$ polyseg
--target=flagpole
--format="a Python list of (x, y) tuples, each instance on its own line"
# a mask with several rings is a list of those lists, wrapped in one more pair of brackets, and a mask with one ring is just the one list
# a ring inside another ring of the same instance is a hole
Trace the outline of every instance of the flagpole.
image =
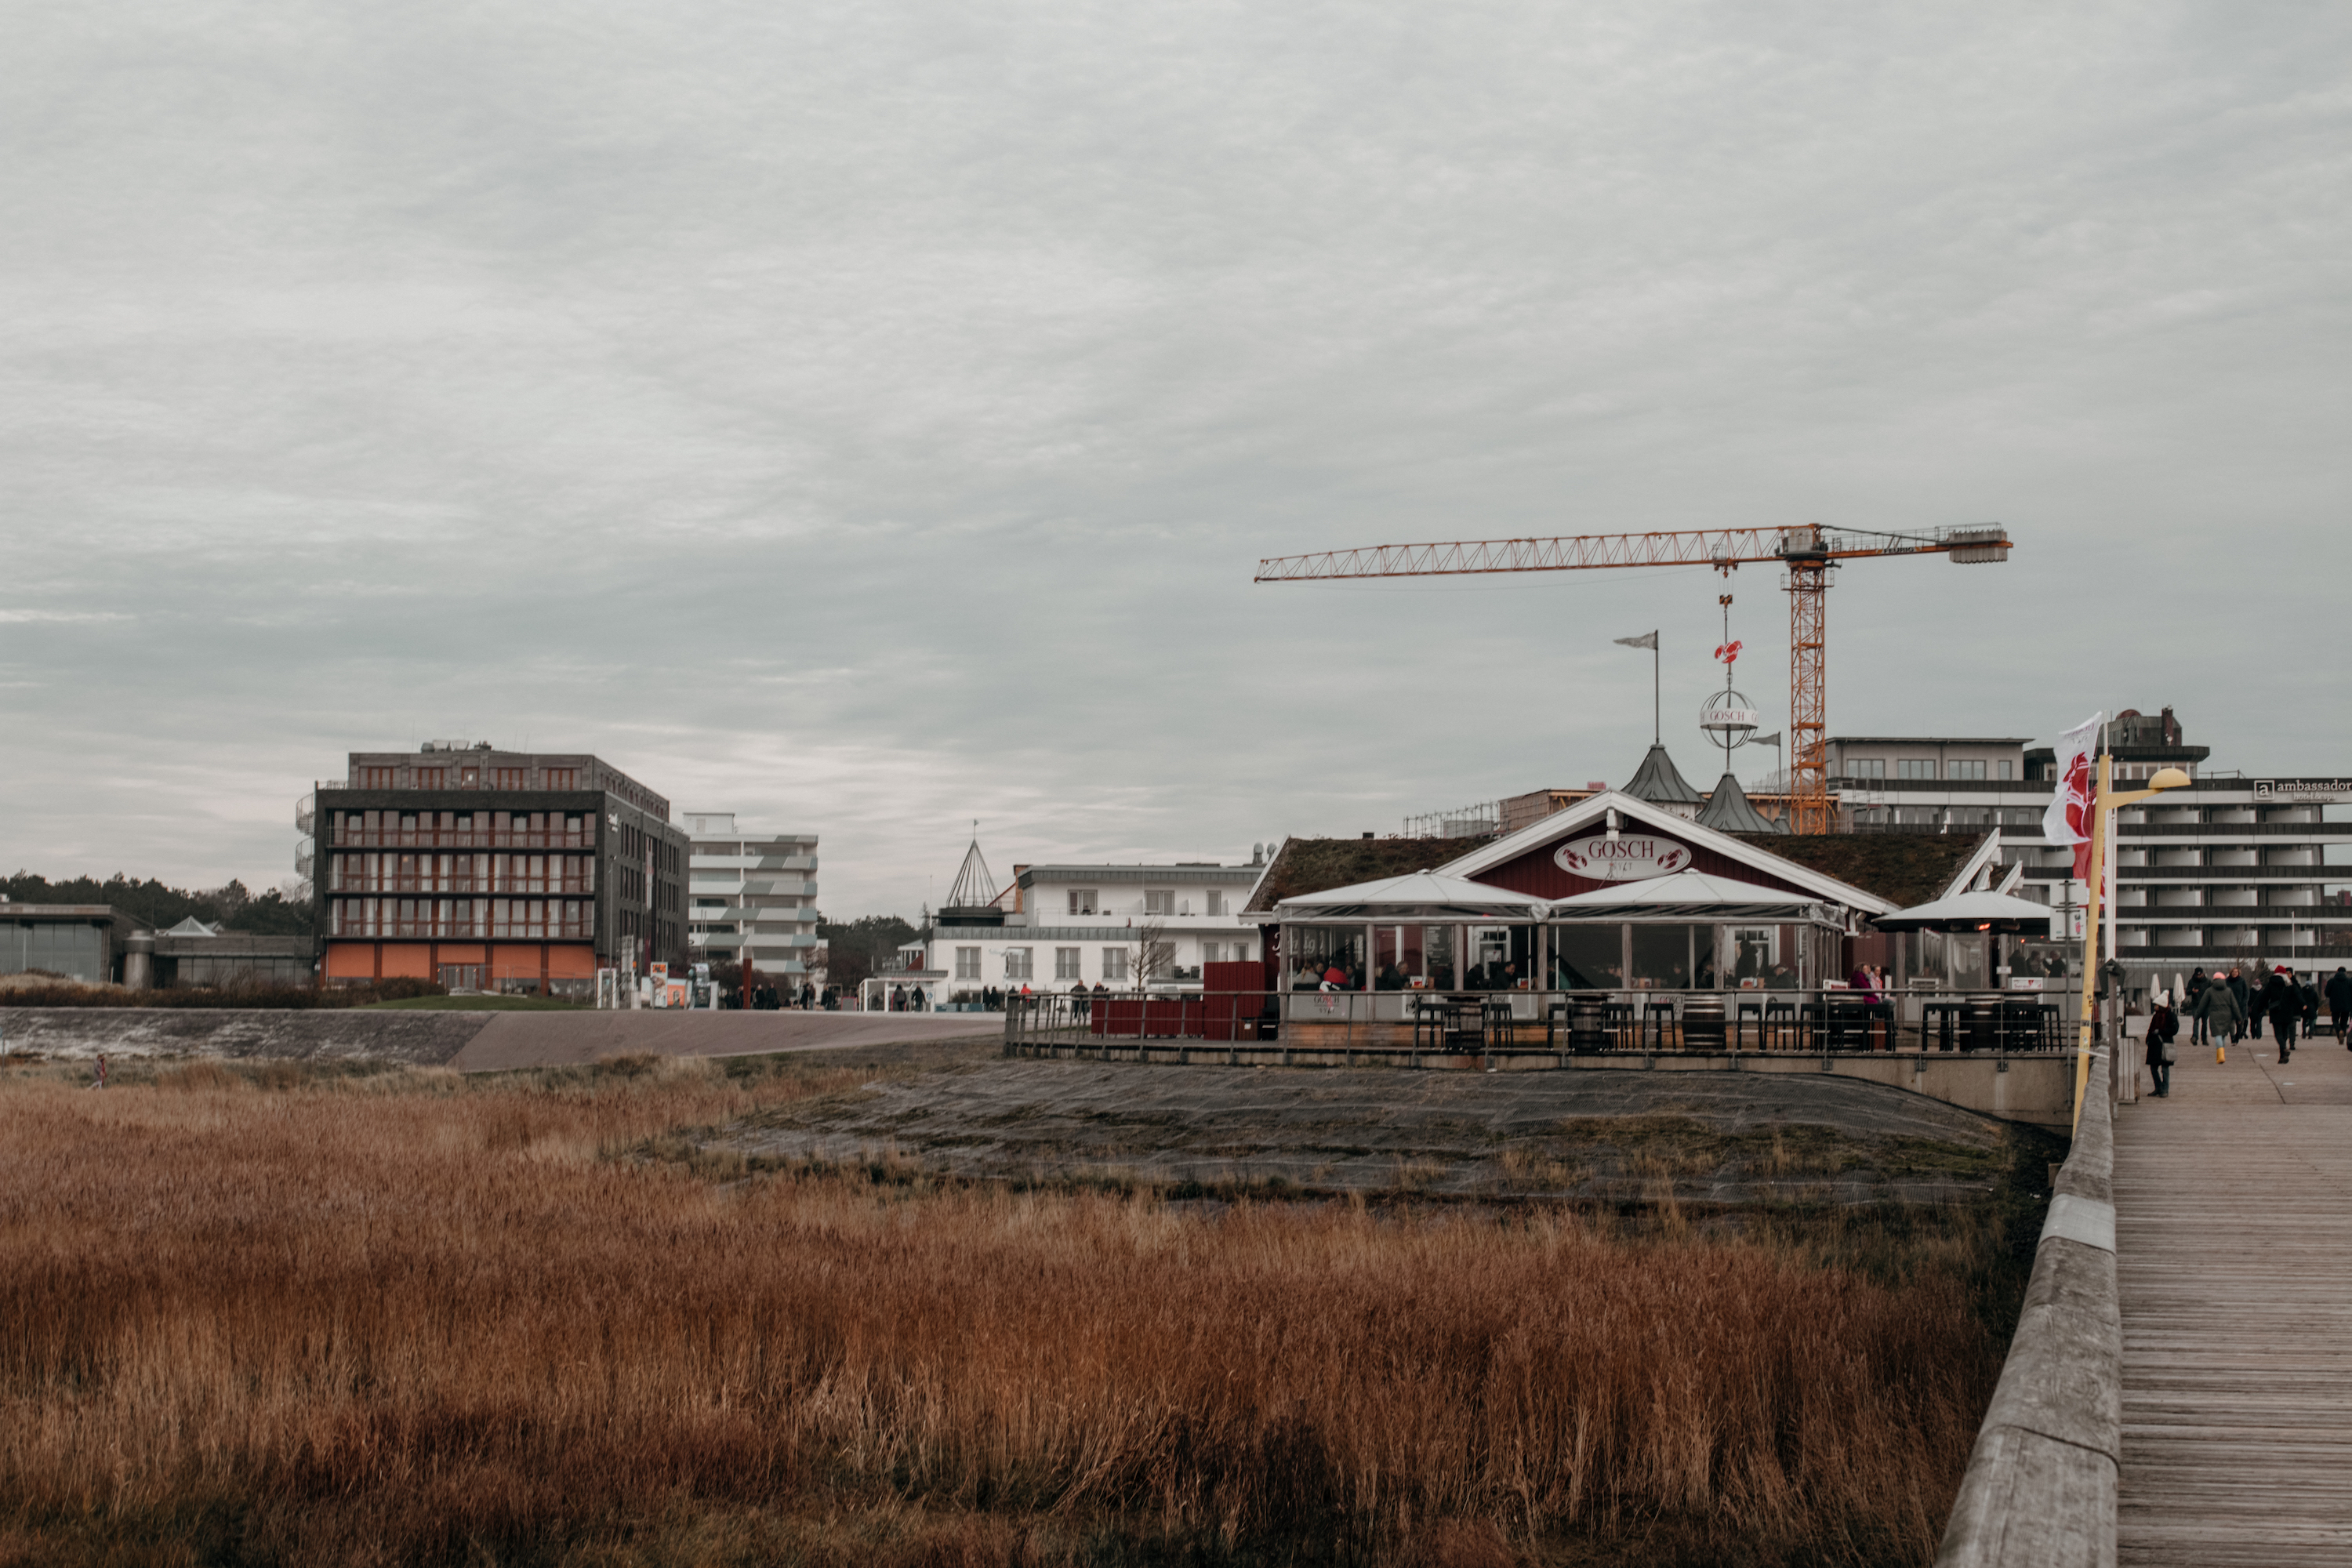
[(1660, 655), (1657, 638), (1659, 634), (1654, 630), (1652, 647), (1654, 657), (1654, 745), (1662, 743), (1662, 711), (1660, 664)]

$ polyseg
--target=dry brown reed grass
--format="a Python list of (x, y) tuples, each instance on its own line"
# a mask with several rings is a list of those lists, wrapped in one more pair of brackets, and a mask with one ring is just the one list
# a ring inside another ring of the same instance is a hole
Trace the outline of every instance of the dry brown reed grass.
[(1612, 1235), (1569, 1214), (1244, 1205), (1205, 1217), (1136, 1194), (1034, 1192), (783, 1173), (722, 1184), (642, 1152), (662, 1133), (861, 1080), (871, 1069), (741, 1077), (708, 1065), (638, 1065), (479, 1083), (419, 1071), (266, 1087), (250, 1073), (198, 1062), (100, 1093), (21, 1072), (0, 1093), (0, 1562), (381, 1563), (1504, 1562), (1926, 1563), (1998, 1364), (1955, 1268), (1891, 1285), (1770, 1242)]

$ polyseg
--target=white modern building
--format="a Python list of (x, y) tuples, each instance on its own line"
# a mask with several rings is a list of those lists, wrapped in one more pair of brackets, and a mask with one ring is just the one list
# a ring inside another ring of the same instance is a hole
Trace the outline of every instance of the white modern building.
[(1011, 882), (995, 889), (975, 842), (967, 854), (950, 900), (919, 934), (922, 969), (937, 976), (943, 1001), (976, 1000), (982, 989), (1048, 991), (1100, 985), (1111, 989), (1197, 990), (1206, 963), (1261, 961), (1259, 924), (1240, 914), (1268, 867), (1262, 863), (1081, 864), (1015, 865)]
[[(2154, 716), (2126, 710), (2109, 726), (2117, 779), (2134, 784), (2165, 766), (2188, 771), (2194, 784), (2116, 815), (2116, 954), (2127, 964), (2153, 963), (2164, 971), (2254, 961), (2306, 964), (2352, 963), (2352, 904), (2346, 903), (2346, 847), (2352, 844), (2352, 780), (2259, 776), (2208, 766), (2209, 747), (2188, 745), (2169, 708)], [(1842, 826), (1861, 832), (1925, 833), (2000, 831), (2001, 860), (2016, 876), (2013, 892), (2055, 905), (2066, 898), (2074, 867), (2072, 847), (2045, 841), (2041, 825), (2053, 788), (2054, 752), (2013, 738), (1842, 737), (1828, 741), (1832, 790), (1837, 795)]]
[(689, 950), (698, 962), (750, 962), (760, 974), (823, 983), (825, 952), (817, 933), (818, 835), (801, 833), (757, 834), (738, 828), (734, 813), (685, 813), (685, 823), (690, 839), (688, 899)]

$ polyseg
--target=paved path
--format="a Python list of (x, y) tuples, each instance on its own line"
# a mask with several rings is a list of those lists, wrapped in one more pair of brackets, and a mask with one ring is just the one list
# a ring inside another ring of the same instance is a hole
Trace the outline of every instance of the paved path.
[(2268, 1040), (2231, 1047), (2226, 1066), (2183, 1044), (2171, 1097), (2117, 1108), (2115, 1182), (2124, 1356), (2119, 1563), (2174, 1565), (2352, 1563), (2352, 1051), (2326, 1038), (2299, 1047), (2283, 1070)]
[(1003, 1037), (1003, 1017), (993, 1014), (910, 1014), (827, 1012), (681, 1012), (644, 1010), (583, 1013), (529, 1012), (496, 1013), (447, 1064), (469, 1072), (584, 1063), (610, 1056), (646, 1053), (671, 1056), (735, 1056), (856, 1046)]

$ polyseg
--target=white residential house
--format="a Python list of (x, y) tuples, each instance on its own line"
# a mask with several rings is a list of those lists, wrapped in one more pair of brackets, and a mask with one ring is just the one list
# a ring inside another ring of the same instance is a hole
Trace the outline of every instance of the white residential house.
[(824, 951), (817, 933), (818, 835), (807, 833), (755, 834), (739, 828), (733, 813), (685, 813), (685, 822), (690, 839), (688, 899), (689, 950), (698, 962), (735, 962), (748, 956), (756, 973), (774, 978), (824, 984)]
[(1012, 881), (995, 891), (974, 841), (950, 899), (921, 932), (925, 969), (939, 974), (949, 1002), (985, 989), (1047, 991), (1100, 984), (1110, 989), (1198, 990), (1204, 963), (1261, 960), (1258, 923), (1240, 914), (1268, 867), (1262, 864), (1016, 865)]

